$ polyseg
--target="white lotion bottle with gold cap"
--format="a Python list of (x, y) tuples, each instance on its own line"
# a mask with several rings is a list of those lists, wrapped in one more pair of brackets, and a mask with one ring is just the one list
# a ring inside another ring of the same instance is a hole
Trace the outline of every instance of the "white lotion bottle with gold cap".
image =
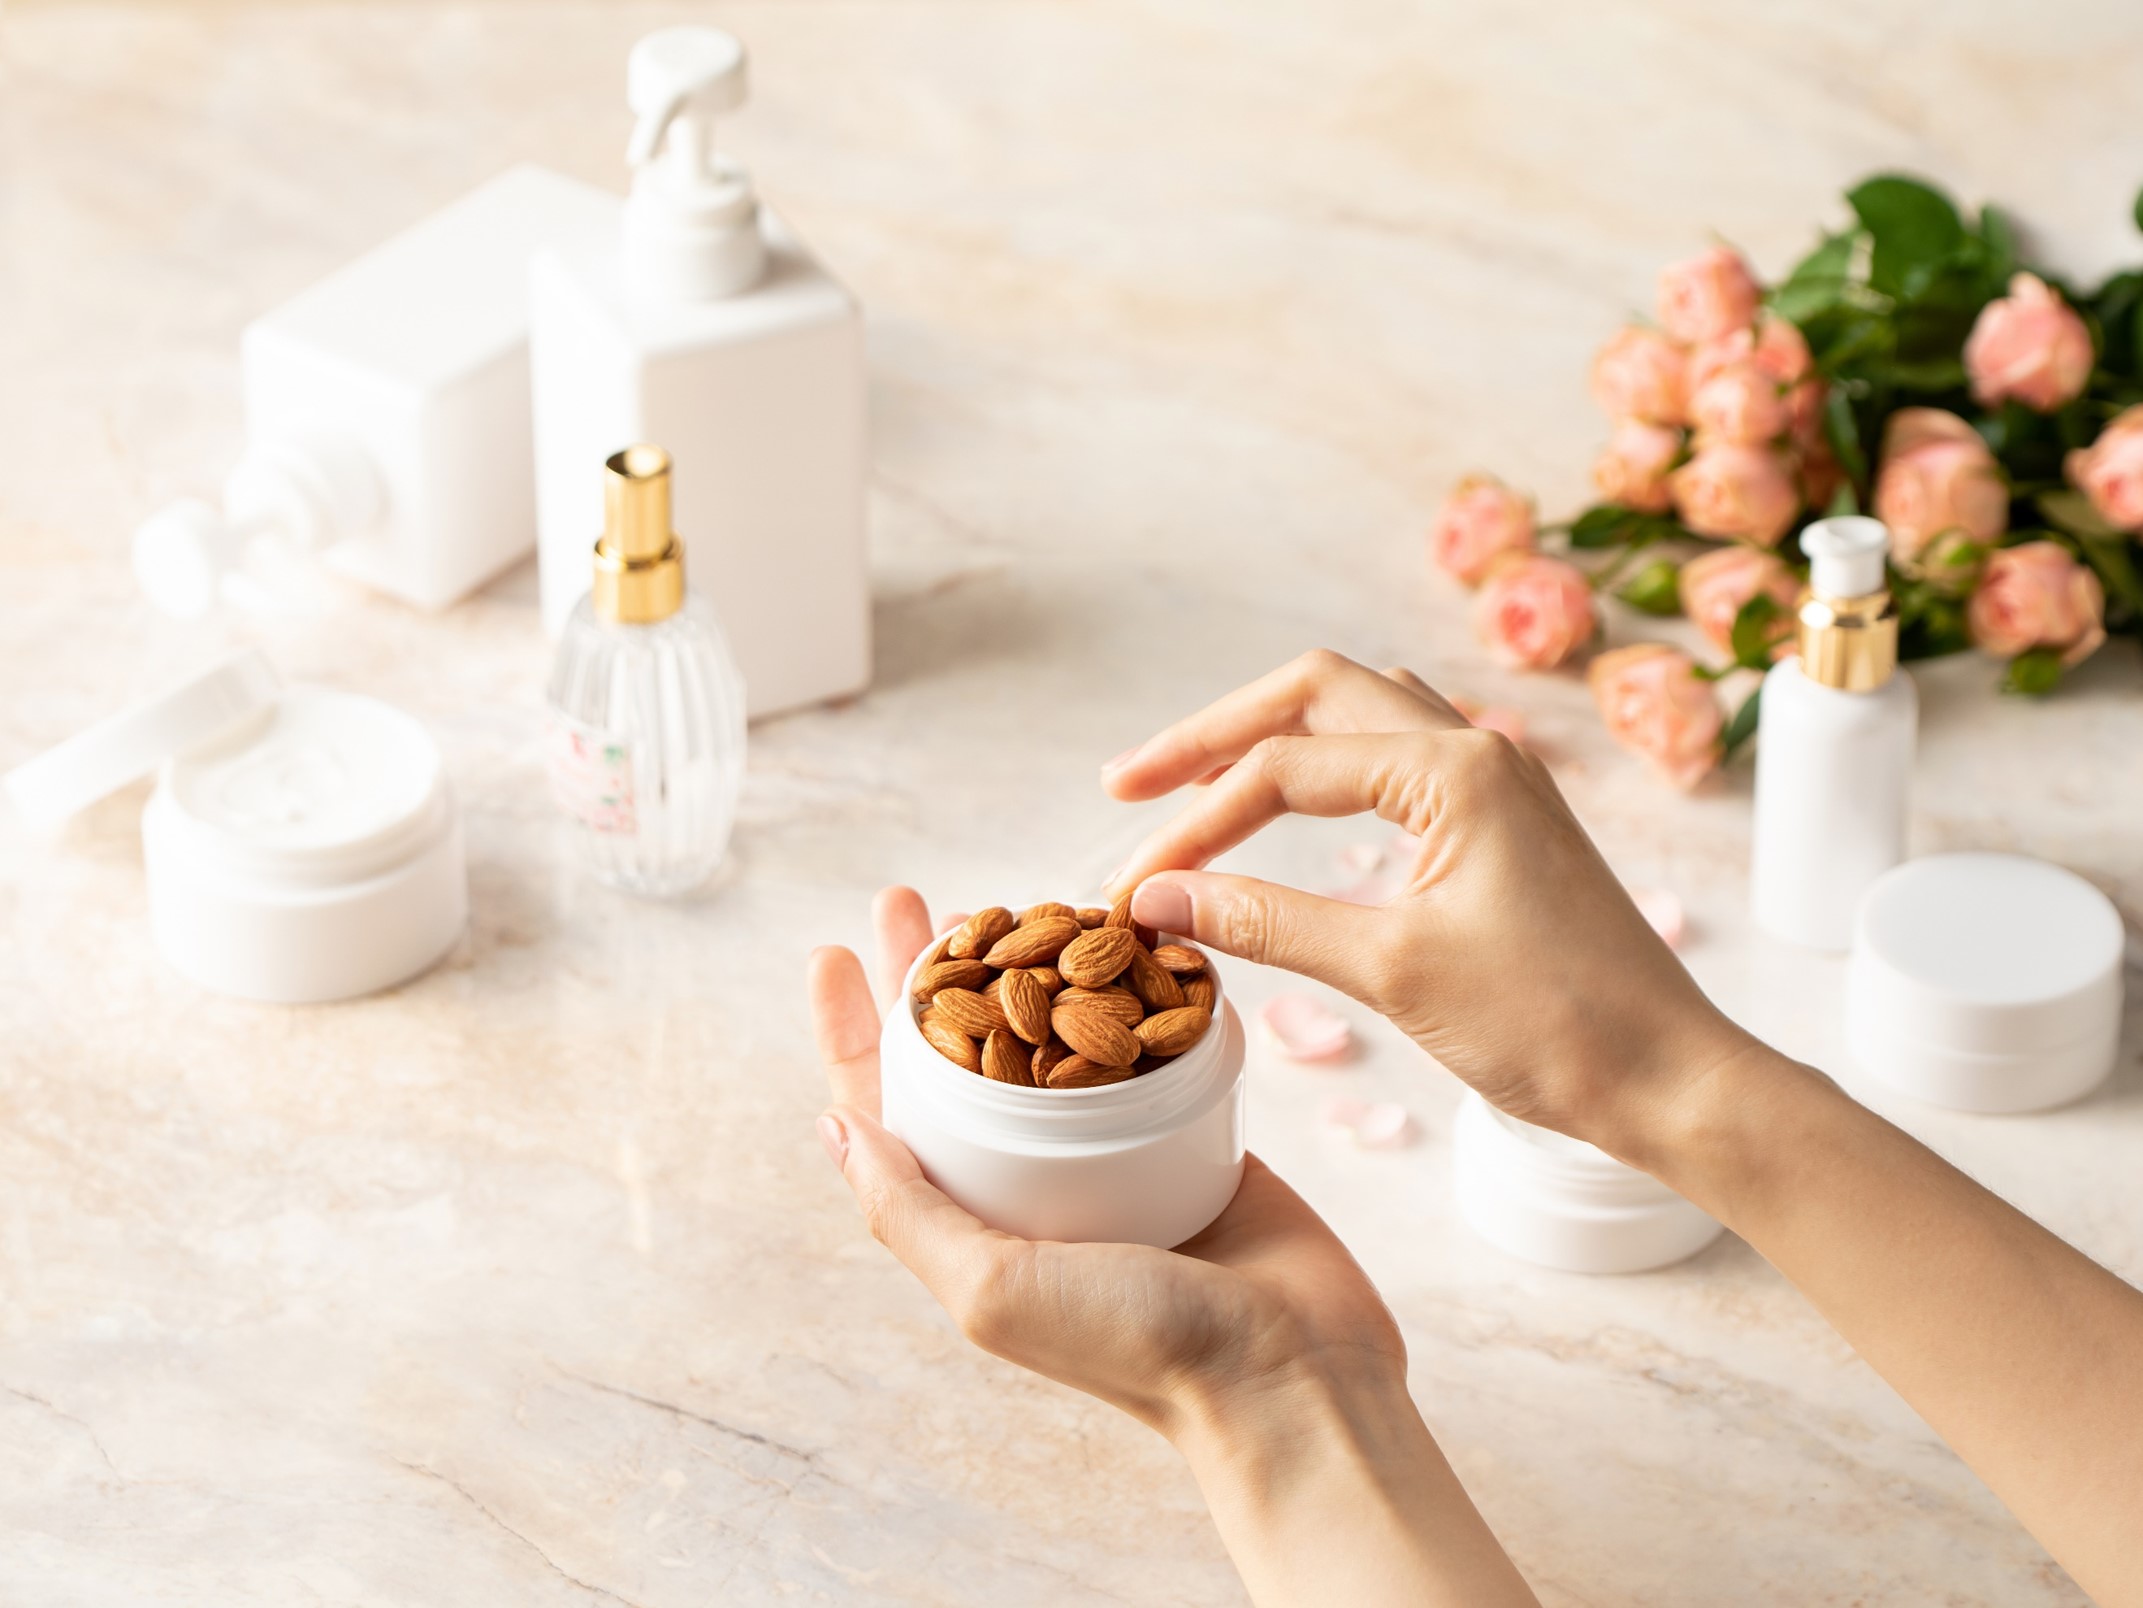
[(548, 690), (547, 766), (555, 795), (597, 877), (615, 887), (650, 896), (680, 895), (700, 885), (721, 862), (732, 829), (745, 763), (745, 687), (713, 609), (686, 590), (683, 545), (671, 528), (671, 461), (662, 448), (642, 444), (614, 453), (604, 465), (604, 532), (593, 548), (593, 586), (568, 618), (557, 649)]
[(1887, 530), (1878, 520), (1854, 516), (1820, 520), (1803, 530), (1801, 543), (1811, 562), (1810, 590), (1798, 613), (1798, 653), (1774, 666), (1763, 683), (1756, 767), (1752, 865), (1752, 910), (1758, 926), (1780, 938), (1815, 950), (1843, 952), (1851, 946), (1856, 909), (1870, 884), (1905, 857), (1909, 786), (1916, 738), (1917, 698), (1911, 679), (1897, 668), (1898, 611), (1886, 587)]

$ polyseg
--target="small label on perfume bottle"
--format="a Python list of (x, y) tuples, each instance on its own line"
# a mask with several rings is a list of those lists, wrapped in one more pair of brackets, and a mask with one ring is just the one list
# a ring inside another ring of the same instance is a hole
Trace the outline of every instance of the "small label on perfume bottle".
[(637, 831), (630, 744), (611, 734), (576, 721), (553, 710), (546, 742), (546, 764), (555, 798), (566, 815), (592, 831), (629, 836)]

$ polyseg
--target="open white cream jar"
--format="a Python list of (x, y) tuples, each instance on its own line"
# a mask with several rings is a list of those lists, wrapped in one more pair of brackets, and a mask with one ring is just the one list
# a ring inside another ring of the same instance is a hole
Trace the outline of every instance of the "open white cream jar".
[(1086, 1089), (1035, 1089), (994, 1082), (950, 1062), (925, 1040), (917, 1026), (911, 993), (920, 956), (887, 1016), (881, 1042), (883, 1118), (941, 1190), (991, 1226), (1027, 1238), (1172, 1247), (1196, 1235), (1224, 1210), (1241, 1182), (1245, 1153), (1242, 1074), (1246, 1052), (1243, 1028), (1223, 989), (1216, 994), (1212, 1023), (1198, 1043), (1158, 1069), (1123, 1082)]
[(1480, 1236), (1510, 1255), (1550, 1268), (1593, 1274), (1630, 1273), (1661, 1267), (1695, 1254), (1722, 1232), (1720, 1224), (1665, 1185), (1584, 1142), (1510, 1117), (1469, 1091), (1459, 1109), (1453, 1139), (1454, 1184), (1461, 1215)]
[(426, 969), (454, 945), (467, 920), (467, 886), (459, 819), (437, 747), (416, 720), (379, 700), (319, 687), (282, 685), (263, 656), (248, 649), (227, 657), (168, 692), (113, 717), (10, 773), (6, 784), (20, 811), (34, 821), (55, 822), (154, 768), (161, 775), (143, 816), (144, 861), (153, 934), (161, 954), (182, 974), (211, 991), (288, 1004), (339, 999), (383, 990)]

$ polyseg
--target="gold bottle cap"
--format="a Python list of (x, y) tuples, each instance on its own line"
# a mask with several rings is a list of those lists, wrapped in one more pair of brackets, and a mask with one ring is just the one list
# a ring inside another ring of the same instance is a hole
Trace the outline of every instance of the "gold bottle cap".
[(671, 529), (670, 456), (661, 447), (639, 443), (611, 456), (605, 463), (605, 527), (594, 548), (593, 611), (605, 623), (650, 624), (669, 618), (683, 605), (684, 589), (682, 545)]
[(1889, 680), (1897, 665), (1899, 617), (1896, 606), (1887, 589), (1855, 597), (1828, 597), (1811, 591), (1804, 599), (1798, 612), (1797, 645), (1803, 674), (1818, 685), (1853, 692), (1870, 691)]

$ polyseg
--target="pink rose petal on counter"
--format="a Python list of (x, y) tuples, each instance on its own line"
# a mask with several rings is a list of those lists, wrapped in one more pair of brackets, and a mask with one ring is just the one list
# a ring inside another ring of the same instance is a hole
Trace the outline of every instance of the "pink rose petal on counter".
[(1351, 1043), (1351, 1030), (1347, 1022), (1317, 1000), (1305, 995), (1289, 994), (1272, 997), (1259, 1009), (1258, 1018), (1268, 1038), (1284, 1055), (1299, 1061), (1323, 1061), (1343, 1055)]
[(1504, 706), (1484, 705), (1470, 698), (1455, 696), (1449, 700), (1453, 707), (1476, 728), (1498, 732), (1517, 744), (1525, 743), (1526, 717), (1522, 710)]
[(1330, 1125), (1354, 1133), (1370, 1110), (1368, 1104), (1357, 1098), (1349, 1096), (1337, 1096), (1325, 1102), (1322, 1111), (1324, 1121)]
[(1632, 890), (1632, 899), (1647, 922), (1671, 949), (1678, 949), (1686, 934), (1686, 919), (1682, 901), (1670, 890), (1659, 888)]
[(1406, 1108), (1396, 1102), (1379, 1102), (1367, 1107), (1353, 1126), (1355, 1142), (1364, 1149), (1394, 1149), (1403, 1147), (1412, 1141), (1416, 1129)]
[(1355, 843), (1341, 850), (1338, 859), (1342, 868), (1359, 874), (1365, 874), (1379, 868), (1384, 862), (1385, 850), (1376, 844)]

